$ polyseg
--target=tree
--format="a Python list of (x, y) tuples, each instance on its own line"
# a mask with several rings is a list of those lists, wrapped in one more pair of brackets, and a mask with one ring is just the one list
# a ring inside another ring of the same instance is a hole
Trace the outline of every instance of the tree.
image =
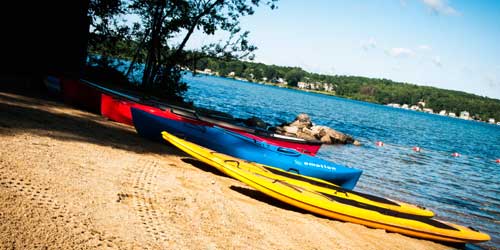
[[(170, 1), (162, 0), (132, 0), (129, 7), (132, 12), (140, 16), (142, 21), (142, 32), (145, 36), (145, 49), (147, 53), (141, 86), (146, 90), (152, 90), (163, 95), (182, 100), (182, 94), (186, 89), (186, 85), (180, 82), (181, 67), (186, 66), (199, 59), (198, 56), (188, 56), (185, 50), (187, 44), (194, 32), (198, 31), (205, 35), (214, 35), (216, 31), (222, 31), (228, 34), (227, 40), (206, 45), (199, 49), (194, 55), (225, 58), (230, 59), (253, 58), (252, 53), (256, 48), (248, 42), (249, 31), (241, 32), (239, 19), (243, 16), (254, 14), (254, 9), (264, 0), (174, 0)], [(264, 3), (274, 9), (276, 0), (268, 0)]]
[(128, 38), (129, 28), (125, 25), (119, 22), (118, 17), (125, 13), (125, 5), (119, 0), (90, 0), (89, 5), (90, 29), (88, 45), (88, 49), (90, 53), (98, 53), (100, 57), (95, 57), (93, 63), (100, 65), (102, 67), (109, 67), (111, 63), (109, 59), (120, 55), (123, 43)]
[(285, 74), (285, 78), (289, 86), (297, 86), (297, 83), (302, 80), (306, 73), (305, 71), (299, 68), (293, 68), (293, 69), (289, 71)]

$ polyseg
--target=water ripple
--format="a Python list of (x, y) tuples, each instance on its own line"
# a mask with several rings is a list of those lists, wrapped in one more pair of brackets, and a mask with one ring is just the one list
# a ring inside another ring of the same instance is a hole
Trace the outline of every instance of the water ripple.
[[(257, 116), (274, 125), (293, 120), (297, 114), (303, 112), (308, 113), (315, 123), (330, 126), (342, 132), (352, 135), (361, 142), (364, 146), (321, 146), (318, 157), (344, 165), (364, 170), (356, 189), (358, 190), (427, 207), (437, 213), (436, 218), (474, 227), (491, 235), (493, 240), (472, 247), (500, 248), (500, 178), (500, 165), (493, 161), (500, 156), (500, 126), (456, 119), (333, 97), (215, 77), (205, 76), (193, 77), (188, 75), (184, 77), (189, 86), (187, 98), (199, 106), (230, 113), (241, 118)], [(412, 152), (414, 145), (422, 148), (422, 152)], [(376, 141), (384, 141), (384, 147), (375, 146)], [(451, 157), (452, 152), (459, 152), (461, 157)]]

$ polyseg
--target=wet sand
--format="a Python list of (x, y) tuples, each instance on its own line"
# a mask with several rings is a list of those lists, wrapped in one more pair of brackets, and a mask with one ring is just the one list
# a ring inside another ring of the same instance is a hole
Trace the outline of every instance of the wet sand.
[(346, 223), (316, 216), (271, 199), (235, 180), (224, 176), (210, 167), (187, 157), (184, 153), (169, 145), (151, 142), (138, 136), (132, 127), (109, 121), (98, 115), (82, 111), (50, 99), (27, 97), (0, 91), (0, 249), (361, 249), (451, 249), (435, 242), (412, 238), (351, 223)]

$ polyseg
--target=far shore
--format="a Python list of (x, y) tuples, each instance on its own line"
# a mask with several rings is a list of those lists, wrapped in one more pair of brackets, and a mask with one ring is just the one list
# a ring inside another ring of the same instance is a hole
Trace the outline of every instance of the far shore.
[[(224, 76), (220, 76), (213, 73), (208, 73), (201, 71), (197, 71), (196, 74), (200, 74), (209, 76), (213, 76), (220, 77), (237, 80), (258, 84), (273, 86), (277, 87), (284, 88), (313, 93), (342, 98), (364, 102), (368, 102), (364, 101), (338, 95), (334, 92), (332, 92), (321, 90), (302, 88), (292, 86), (288, 86), (287, 84), (280, 83), (276, 83), (265, 81), (255, 81), (239, 77)], [(500, 121), (491, 123), (491, 122), (475, 119), (470, 118), (465, 119), (459, 116), (452, 116), (447, 114), (445, 115), (438, 113), (432, 112), (428, 112), (424, 110), (413, 110), (415, 109), (396, 107), (393, 103), (385, 104), (385, 105), (390, 107), (399, 108), (406, 110), (425, 113), (442, 116), (446, 116), (452, 118), (467, 120), (478, 122), (486, 123), (494, 125), (500, 125)], [(373, 102), (369, 102), (375, 104), (384, 105), (384, 104)], [(186, 71), (193, 72), (188, 70)]]
[(346, 223), (317, 216), (274, 200), (217, 171), (210, 167), (194, 160), (170, 145), (151, 142), (138, 136), (133, 127), (110, 121), (99, 115), (86, 112), (53, 100), (41, 92), (27, 96), (0, 91), (0, 249), (385, 249), (439, 250), (451, 248), (435, 242), (413, 238), (351, 223)]

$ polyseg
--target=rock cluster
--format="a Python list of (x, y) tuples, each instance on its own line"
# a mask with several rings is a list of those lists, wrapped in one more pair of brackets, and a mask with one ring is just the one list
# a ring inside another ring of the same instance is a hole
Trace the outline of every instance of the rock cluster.
[(355, 140), (350, 136), (342, 133), (326, 126), (319, 126), (313, 124), (310, 118), (307, 114), (302, 113), (297, 116), (293, 122), (276, 127), (276, 132), (282, 134), (290, 136), (294, 136), (300, 138), (308, 140), (319, 140), (326, 144), (349, 144), (360, 145), (359, 141)]

